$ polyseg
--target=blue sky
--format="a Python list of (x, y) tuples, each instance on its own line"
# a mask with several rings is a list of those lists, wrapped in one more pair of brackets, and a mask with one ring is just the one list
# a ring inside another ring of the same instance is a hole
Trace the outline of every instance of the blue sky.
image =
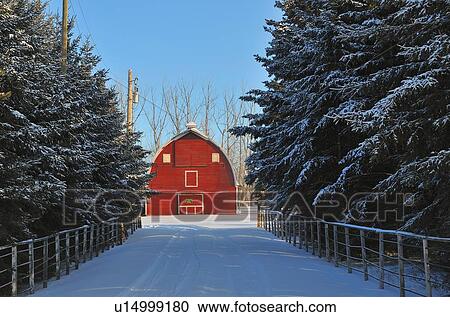
[[(262, 87), (262, 81), (267, 79), (266, 71), (254, 60), (253, 54), (263, 54), (270, 37), (263, 29), (266, 18), (279, 18), (280, 12), (274, 6), (274, 0), (70, 0), (70, 14), (77, 16), (78, 25), (75, 31), (90, 35), (97, 48), (97, 53), (103, 57), (102, 67), (110, 69), (110, 76), (126, 84), (127, 69), (132, 67), (139, 80), (141, 91), (158, 90), (165, 83), (175, 83), (181, 80), (200, 86), (209, 81), (213, 82), (217, 92), (226, 90), (240, 93), (242, 85), (248, 88)], [(61, 12), (62, 0), (49, 0), (49, 9), (53, 12)], [(145, 120), (139, 120), (137, 130), (146, 130)]]

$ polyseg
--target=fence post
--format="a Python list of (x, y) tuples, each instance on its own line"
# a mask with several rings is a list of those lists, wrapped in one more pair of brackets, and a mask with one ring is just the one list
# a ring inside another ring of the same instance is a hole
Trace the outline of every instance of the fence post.
[(283, 239), (284, 237), (285, 242), (288, 242), (288, 236), (289, 226), (289, 222), (286, 218), (283, 223), (284, 223), (283, 225), (284, 231), (283, 229), (284, 234)]
[(274, 217), (275, 231), (275, 236), (278, 237), (279, 237), (279, 215), (277, 215)]
[(11, 294), (13, 297), (17, 296), (18, 292), (18, 266), (17, 259), (18, 261), (17, 254), (17, 246), (18, 245), (14, 244), (11, 248), (11, 266), (12, 270), (11, 283)]
[(257, 228), (262, 228), (261, 221), (262, 223), (261, 218), (261, 212), (260, 205), (261, 204), (257, 203)]
[(43, 288), (47, 288), (48, 284), (48, 248), (49, 244), (48, 242), (48, 238), (49, 237), (45, 238), (43, 248)]
[(55, 236), (55, 271), (56, 279), (59, 280), (61, 276), (61, 263), (60, 244), (60, 236), (61, 235), (57, 234)]
[(350, 243), (349, 234), (349, 230), (346, 226), (345, 229), (345, 242), (346, 254), (346, 258), (348, 273), (352, 273), (351, 260), (350, 258), (351, 254)]
[(282, 239), (283, 239), (283, 220), (281, 216), (279, 214), (278, 216), (278, 220), (277, 218), (279, 229), (279, 238)]
[(314, 227), (312, 219), (310, 222), (310, 231), (311, 243), (312, 251), (312, 255), (315, 255), (315, 248), (314, 241), (315, 243)]
[(75, 268), (76, 270), (79, 269), (79, 237), (79, 233), (78, 228), (75, 232), (75, 243), (74, 247)]
[(404, 265), (403, 256), (404, 258), (403, 249), (403, 238), (399, 233), (397, 236), (398, 262), (399, 268), (399, 280), (400, 296), (403, 297), (405, 296), (405, 282), (404, 269)]
[(428, 239), (424, 238), (426, 239), (423, 239), (423, 252), (424, 266), (425, 276), (426, 290), (426, 294), (428, 297), (432, 297), (432, 285), (430, 279), (430, 273), (429, 254)]
[(35, 274), (34, 255), (34, 240), (32, 240), (28, 245), (28, 252), (29, 272), (29, 282), (30, 294), (32, 294), (34, 293), (35, 281)]
[(105, 223), (105, 233), (104, 231), (105, 247), (106, 251), (108, 251), (110, 248), (110, 226), (109, 222), (107, 223)]
[(114, 248), (116, 243), (116, 239), (115, 234), (116, 230), (115, 229), (115, 222), (116, 224), (115, 220), (110, 224), (111, 234), (111, 247)]
[(101, 248), (100, 246), (100, 242), (101, 224), (99, 224), (97, 225), (96, 240), (96, 247), (95, 245), (96, 253), (96, 257), (100, 256), (99, 255), (100, 249)]
[(65, 237), (66, 242), (65, 240), (66, 249), (65, 256), (66, 274), (67, 275), (71, 274), (70, 273), (70, 232), (66, 232)]
[(364, 280), (367, 281), (368, 279), (368, 270), (367, 257), (365, 239), (365, 232), (362, 230), (360, 230), (361, 249), (361, 255), (363, 263)]
[(288, 242), (288, 221), (289, 220), (285, 219), (283, 221), (283, 237), (286, 242)]
[(268, 211), (266, 208), (264, 211), (264, 228), (267, 232), (268, 228)]
[(115, 219), (110, 225), (111, 235), (110, 240), (111, 238), (111, 248), (114, 248), (116, 243), (115, 232)]
[(271, 233), (275, 235), (275, 224), (274, 226), (275, 222), (274, 219), (273, 214), (270, 214), (269, 219), (270, 223), (269, 228), (270, 226), (270, 230), (268, 231), (273, 232)]
[(384, 280), (385, 276), (384, 267), (384, 235), (381, 231), (379, 234), (379, 279), (379, 287), (380, 289), (384, 289)]
[(330, 250), (329, 239), (329, 226), (326, 222), (324, 226), (325, 234), (325, 241), (326, 257), (328, 262), (331, 262)]
[(109, 239), (110, 237), (110, 247), (113, 248), (114, 248), (115, 244), (115, 240), (114, 233), (115, 232), (114, 227), (114, 220), (113, 222), (109, 224), (110, 235)]
[(338, 239), (338, 227), (335, 225), (333, 225), (333, 242), (334, 254), (334, 258), (335, 266), (337, 267), (339, 266), (338, 255), (338, 246), (339, 248)]
[(111, 249), (112, 245), (112, 234), (113, 234), (112, 230), (111, 223), (107, 222), (109, 223), (106, 223), (106, 250), (107, 250)]
[(292, 221), (292, 225), (293, 241), (293, 245), (296, 246), (297, 246), (297, 236), (296, 225), (296, 221), (294, 221), (296, 220)]
[(289, 229), (289, 243), (292, 243), (292, 232), (294, 232), (293, 220), (292, 222), (291, 218), (290, 216), (288, 221)]
[(118, 219), (116, 219), (115, 224), (115, 230), (116, 244), (119, 245), (121, 244), (121, 241), (119, 231), (120, 226), (119, 223)]
[(279, 237), (280, 235), (280, 226), (279, 215), (276, 215), (274, 219), (275, 223), (276, 232), (276, 236)]
[(276, 226), (276, 218), (274, 214), (273, 213), (271, 217), (272, 221), (271, 219), (272, 223), (272, 233), (276, 236), (277, 229)]
[(289, 214), (288, 217), (285, 221), (285, 238), (286, 242), (290, 243), (290, 225)]
[(306, 252), (309, 252), (309, 246), (307, 230), (307, 221), (305, 218), (304, 223), (304, 234), (305, 248)]
[(90, 227), (90, 231), (89, 246), (89, 259), (91, 260), (93, 259), (94, 245), (94, 239), (95, 229), (95, 225), (92, 224)]
[(109, 231), (111, 231), (109, 222), (105, 223), (105, 239), (106, 245), (105, 243), (106, 249), (107, 252), (110, 248), (110, 242), (111, 242), (110, 238), (111, 232)]
[(283, 234), (282, 228), (283, 230), (283, 220), (281, 216), (279, 215), (278, 214), (278, 219), (277, 219), (279, 230), (279, 238), (281, 239), (283, 238), (282, 234)]
[(83, 258), (83, 262), (84, 264), (87, 260), (87, 227), (85, 226), (83, 230), (83, 241), (82, 250)]
[(271, 212), (270, 214), (268, 210), (268, 231), (272, 233), (273, 233), (272, 221), (272, 217)]
[(298, 228), (298, 245), (299, 249), (302, 249), (302, 242), (301, 235), (302, 237), (301, 224), (301, 219), (299, 218), (297, 222)]
[(101, 245), (101, 252), (103, 253), (105, 250), (105, 238), (104, 233), (105, 235), (105, 228), (104, 228), (105, 226), (103, 222), (101, 225), (100, 235)]
[(272, 233), (273, 233), (273, 227), (272, 223), (273, 219), (272, 215), (268, 210), (268, 231)]
[(321, 238), (321, 224), (320, 220), (316, 220), (317, 222), (317, 235), (318, 255), (320, 259), (322, 256)]
[(109, 249), (108, 242), (108, 226), (105, 222), (103, 225), (103, 251), (107, 251)]

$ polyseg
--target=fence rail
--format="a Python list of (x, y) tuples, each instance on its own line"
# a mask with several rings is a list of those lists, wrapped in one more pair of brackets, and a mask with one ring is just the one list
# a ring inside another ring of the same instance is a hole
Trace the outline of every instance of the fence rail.
[(361, 272), (365, 280), (374, 279), (378, 281), (380, 290), (388, 285), (399, 289), (399, 296), (413, 295), (418, 296), (433, 296), (433, 289), (442, 292), (449, 292), (450, 264), (450, 238), (435, 237), (420, 235), (408, 232), (365, 227), (336, 222), (330, 222), (320, 219), (305, 217), (298, 214), (291, 214), (268, 210), (260, 207), (258, 213), (257, 225), (289, 243), (299, 248), (332, 262), (336, 267), (344, 265), (349, 273), (356, 271)]
[(78, 269), (80, 265), (108, 250), (123, 243), (127, 238), (129, 234), (133, 234), (137, 229), (142, 227), (141, 218), (136, 218), (131, 223), (122, 224), (116, 219), (112, 219), (107, 222), (99, 223), (62, 231), (49, 236), (18, 242), (12, 245), (0, 247), (0, 296), (13, 296), (33, 294), (38, 286), (46, 289), (50, 281), (54, 279), (60, 279), (62, 274), (68, 275), (72, 271)]

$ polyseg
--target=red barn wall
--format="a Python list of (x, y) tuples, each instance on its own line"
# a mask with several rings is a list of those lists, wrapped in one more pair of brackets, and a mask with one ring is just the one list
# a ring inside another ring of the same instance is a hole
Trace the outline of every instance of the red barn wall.
[[(159, 194), (152, 196), (149, 201), (147, 207), (147, 215), (171, 215), (178, 214), (178, 194), (193, 194), (193, 197), (198, 198), (198, 194), (202, 194), (204, 198), (204, 214), (235, 214), (237, 210), (236, 205), (237, 193), (237, 189), (232, 168), (229, 162), (221, 149), (211, 142), (202, 138), (194, 133), (189, 133), (183, 137), (170, 143), (162, 149), (155, 159), (151, 172), (157, 174), (150, 182), (150, 188), (159, 192)], [(198, 171), (198, 187), (193, 188), (185, 186), (185, 171)], [(212, 163), (212, 153), (219, 153), (220, 157), (219, 163)], [(171, 163), (163, 163), (163, 154), (171, 154)]]

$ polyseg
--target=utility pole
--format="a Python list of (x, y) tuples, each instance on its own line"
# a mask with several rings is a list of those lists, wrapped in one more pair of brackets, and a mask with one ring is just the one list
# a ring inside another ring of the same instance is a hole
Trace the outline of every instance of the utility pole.
[(65, 73), (67, 72), (68, 50), (68, 0), (63, 0), (63, 10), (62, 31), (62, 37), (61, 58), (61, 64), (62, 72)]
[(128, 98), (127, 119), (127, 130), (130, 135), (133, 131), (133, 76), (132, 69), (129, 69), (128, 74)]

